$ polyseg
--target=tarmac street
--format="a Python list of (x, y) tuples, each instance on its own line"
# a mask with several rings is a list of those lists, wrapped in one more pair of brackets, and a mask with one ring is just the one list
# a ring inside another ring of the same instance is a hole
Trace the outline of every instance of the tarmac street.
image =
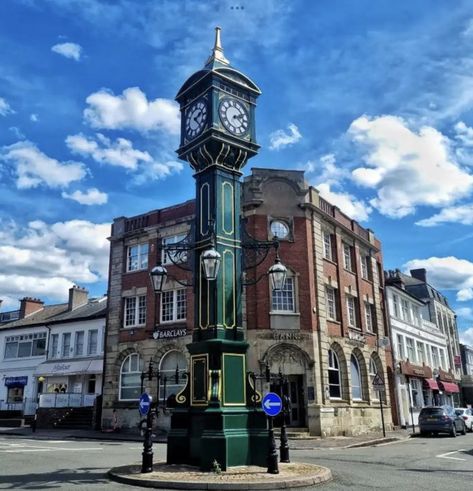
[[(473, 433), (455, 438), (446, 437), (428, 438), (413, 438), (399, 442), (363, 448), (317, 447), (316, 442), (312, 448), (291, 451), (291, 460), (295, 462), (308, 462), (330, 467), (335, 481), (316, 488), (329, 491), (351, 489), (359, 490), (376, 489), (430, 490), (455, 491), (470, 489), (473, 476)], [(142, 446), (139, 442), (58, 439), (42, 439), (8, 436), (0, 436), (0, 489), (69, 489), (80, 490), (145, 489), (116, 483), (108, 480), (106, 473), (111, 467), (140, 462)], [(164, 460), (166, 444), (154, 444), (155, 461)]]

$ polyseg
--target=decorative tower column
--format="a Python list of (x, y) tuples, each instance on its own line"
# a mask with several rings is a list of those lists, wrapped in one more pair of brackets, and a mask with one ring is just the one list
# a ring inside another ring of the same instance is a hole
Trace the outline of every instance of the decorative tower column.
[[(176, 397), (177, 407), (173, 412), (168, 440), (168, 463), (191, 463), (209, 471), (215, 459), (224, 470), (229, 466), (254, 464), (264, 466), (266, 462), (267, 433), (264, 413), (254, 407), (246, 369), (246, 353), (248, 348), (243, 331), (241, 297), (242, 293), (240, 219), (240, 182), (241, 170), (249, 158), (255, 155), (258, 149), (255, 136), (255, 115), (256, 99), (261, 93), (257, 86), (245, 75), (231, 67), (224, 55), (220, 39), (220, 29), (216, 27), (216, 36), (213, 51), (204, 68), (191, 76), (175, 96), (181, 107), (181, 142), (177, 153), (180, 158), (187, 161), (195, 171), (196, 189), (196, 203), (194, 285), (196, 311), (193, 341), (188, 347), (191, 358), (187, 387)], [(212, 246), (220, 254), (221, 264), (216, 280), (209, 281), (205, 278), (201, 264), (201, 255)]]

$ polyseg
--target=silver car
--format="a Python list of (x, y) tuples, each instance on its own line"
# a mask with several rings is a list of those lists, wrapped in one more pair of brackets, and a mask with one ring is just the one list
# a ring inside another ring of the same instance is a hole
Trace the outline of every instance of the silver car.
[(473, 432), (473, 410), (469, 408), (455, 408), (455, 411), (456, 415), (463, 419), (466, 427), (469, 432)]

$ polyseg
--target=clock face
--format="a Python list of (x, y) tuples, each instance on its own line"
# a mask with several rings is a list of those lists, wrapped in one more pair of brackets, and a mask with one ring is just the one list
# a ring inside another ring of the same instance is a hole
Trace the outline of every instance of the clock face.
[(237, 136), (243, 136), (247, 131), (249, 127), (249, 116), (248, 111), (242, 103), (236, 99), (226, 97), (220, 102), (219, 111), (219, 115), (222, 122), (226, 129), (231, 133)]
[(277, 237), (279, 239), (284, 239), (288, 237), (289, 233), (289, 228), (287, 224), (282, 221), (276, 220), (275, 220), (271, 222), (271, 226), (270, 227), (273, 237)]
[(186, 135), (189, 139), (193, 139), (201, 133), (205, 126), (207, 121), (207, 106), (205, 100), (201, 99), (193, 103), (188, 109), (186, 114), (185, 127), (185, 131)]

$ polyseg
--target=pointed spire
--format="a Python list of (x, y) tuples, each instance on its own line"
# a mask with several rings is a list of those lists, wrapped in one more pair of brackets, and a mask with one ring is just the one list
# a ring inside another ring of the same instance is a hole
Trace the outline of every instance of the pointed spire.
[(215, 43), (213, 48), (212, 53), (206, 63), (206, 66), (213, 65), (217, 62), (224, 65), (229, 65), (229, 61), (224, 55), (223, 48), (221, 44), (221, 37), (220, 35), (221, 31), (221, 27), (215, 27)]

